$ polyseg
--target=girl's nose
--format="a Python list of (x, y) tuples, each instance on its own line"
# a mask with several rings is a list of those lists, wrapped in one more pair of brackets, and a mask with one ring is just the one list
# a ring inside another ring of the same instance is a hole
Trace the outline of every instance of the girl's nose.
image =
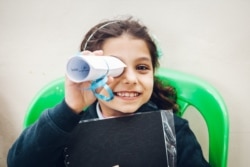
[(122, 82), (125, 84), (136, 84), (137, 82), (137, 78), (136, 71), (128, 67), (127, 67), (122, 75)]

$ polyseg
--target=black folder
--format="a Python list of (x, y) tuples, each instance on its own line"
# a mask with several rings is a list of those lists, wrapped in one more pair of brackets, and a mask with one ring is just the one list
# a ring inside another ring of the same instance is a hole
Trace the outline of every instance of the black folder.
[(70, 140), (70, 143), (65, 150), (65, 164), (69, 167), (111, 167), (115, 166), (124, 167), (167, 167), (168, 165), (164, 137), (161, 113), (160, 111), (155, 111), (153, 112), (149, 112), (127, 116), (100, 120), (96, 120), (80, 123), (79, 124), (74, 131)]

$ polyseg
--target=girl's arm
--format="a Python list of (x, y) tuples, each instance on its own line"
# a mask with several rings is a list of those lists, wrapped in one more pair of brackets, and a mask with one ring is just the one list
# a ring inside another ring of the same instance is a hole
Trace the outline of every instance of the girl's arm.
[(78, 123), (81, 117), (82, 116), (75, 114), (64, 101), (59, 104), (53, 108), (45, 110), (37, 122), (25, 129), (10, 149), (8, 155), (7, 159), (8, 167), (46, 167), (51, 167), (55, 165), (61, 157), (63, 152), (64, 146), (66, 144), (72, 130)]
[(185, 120), (176, 116), (175, 117), (175, 127), (177, 143), (177, 166), (186, 167), (191, 167), (189, 166), (196, 167), (208, 167), (210, 166), (208, 163), (205, 159), (203, 155), (201, 147), (196, 138), (193, 132), (190, 128), (188, 122)]

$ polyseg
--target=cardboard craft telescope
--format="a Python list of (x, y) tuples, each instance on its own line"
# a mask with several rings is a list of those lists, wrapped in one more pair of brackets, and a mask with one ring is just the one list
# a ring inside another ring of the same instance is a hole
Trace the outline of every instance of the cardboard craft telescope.
[(95, 80), (100, 78), (106, 75), (116, 77), (122, 74), (123, 71), (126, 66), (119, 58), (112, 56), (101, 56), (87, 55), (85, 56), (81, 55), (79, 56), (75, 56), (70, 58), (67, 63), (66, 72), (67, 75), (71, 81), (78, 83), (82, 82)]

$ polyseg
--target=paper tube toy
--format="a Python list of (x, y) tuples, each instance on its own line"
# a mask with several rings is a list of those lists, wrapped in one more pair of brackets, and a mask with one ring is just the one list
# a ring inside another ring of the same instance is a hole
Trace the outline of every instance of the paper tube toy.
[(78, 55), (80, 56), (75, 56), (70, 58), (67, 63), (67, 66), (66, 73), (70, 80), (77, 83), (88, 81), (90, 81), (98, 79), (106, 75), (116, 77), (122, 74), (123, 71), (126, 66), (120, 59), (113, 56), (100, 56), (88, 55), (84, 56), (82, 55)]

